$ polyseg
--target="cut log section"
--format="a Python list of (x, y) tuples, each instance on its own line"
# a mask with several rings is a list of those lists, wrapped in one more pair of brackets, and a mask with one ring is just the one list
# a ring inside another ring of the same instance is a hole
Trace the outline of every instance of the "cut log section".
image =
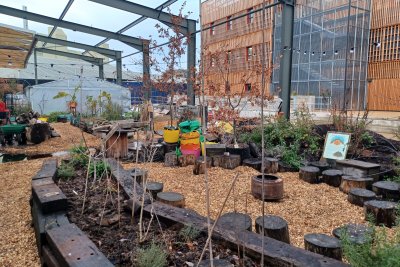
[(322, 182), (323, 182), (331, 186), (338, 187), (340, 186), (343, 174), (343, 172), (339, 170), (330, 169), (322, 172)]
[(177, 147), (178, 147), (178, 143), (168, 143), (164, 142), (162, 143), (163, 147), (164, 154), (166, 154), (171, 152), (175, 152)]
[(372, 186), (373, 191), (379, 196), (382, 196), (383, 199), (396, 201), (400, 200), (400, 187), (399, 183), (388, 181), (381, 181), (374, 183)]
[(179, 193), (173, 192), (161, 192), (157, 193), (157, 200), (163, 203), (176, 207), (180, 208), (184, 208), (185, 204), (185, 199), (183, 195)]
[(188, 155), (183, 155), (179, 156), (178, 160), (179, 166), (184, 167), (195, 164), (196, 159), (195, 155), (191, 154), (186, 154)]
[(152, 195), (153, 199), (156, 199), (158, 193), (163, 191), (163, 183), (157, 182), (148, 182), (146, 186), (146, 191), (148, 192)]
[(339, 239), (323, 234), (317, 234), (314, 233), (310, 234), (305, 234), (304, 239), (305, 249), (309, 251), (323, 255), (327, 257), (333, 258), (339, 260), (343, 259), (342, 258), (342, 252)]
[(372, 185), (373, 181), (373, 178), (361, 178), (349, 176), (343, 176), (341, 182), (339, 189), (343, 192), (347, 194), (348, 194), (351, 189), (355, 188), (370, 189)]
[(373, 229), (363, 224), (346, 224), (333, 230), (332, 233), (336, 238), (341, 239), (341, 235), (343, 235), (343, 234), (347, 236), (349, 241), (356, 244), (364, 244), (370, 241), (371, 235), (373, 231)]
[(242, 164), (243, 160), (248, 159), (246, 158), (251, 158), (249, 145), (245, 144), (238, 144), (238, 147), (234, 147), (236, 146), (232, 144), (226, 146), (226, 151), (229, 152), (230, 155), (239, 155), (240, 159), (240, 164), (238, 165)]
[(168, 152), (170, 153), (166, 153), (165, 156), (164, 166), (169, 167), (173, 167), (178, 166), (178, 160), (177, 156), (175, 152)]
[(258, 171), (262, 170), (261, 169), (262, 163), (261, 159), (257, 158), (251, 158), (243, 160), (243, 166), (247, 166), (252, 168)]
[(130, 172), (133, 179), (136, 180), (137, 183), (141, 184), (147, 181), (148, 175), (148, 171), (143, 169), (137, 168), (132, 168)]
[(241, 158), (240, 155), (223, 155), (222, 158), (220, 158), (219, 166), (225, 169), (234, 169), (239, 166), (240, 166), (241, 162)]
[(376, 199), (376, 194), (373, 192), (369, 190), (360, 188), (354, 188), (350, 190), (348, 194), (348, 201), (353, 204), (358, 206), (363, 207), (365, 202), (367, 201)]
[(218, 218), (217, 226), (227, 230), (231, 230), (237, 232), (239, 232), (245, 230), (251, 231), (252, 229), (252, 221), (250, 216), (246, 214), (235, 212), (231, 212), (223, 214), (219, 219)]
[(314, 162), (310, 162), (309, 165), (315, 167), (319, 168), (320, 170), (320, 175), (322, 175), (322, 172), (330, 168), (329, 164), (327, 162), (317, 161)]
[[(213, 259), (213, 266), (216, 267), (231, 267), (234, 265), (229, 262), (229, 261), (222, 259)], [(204, 260), (197, 266), (202, 267), (211, 267), (211, 262), (208, 258), (207, 260)]]
[[(258, 199), (265, 200), (279, 200), (283, 198), (283, 191), (284, 193), (283, 184), (283, 180), (279, 177), (275, 175), (269, 174), (263, 174), (265, 175), (260, 174), (252, 177), (251, 184), (251, 191), (253, 196)], [(263, 180), (263, 175), (264, 177), (264, 183)]]
[(373, 216), (375, 224), (379, 225), (383, 224), (388, 227), (393, 227), (391, 226), (395, 225), (396, 219), (396, 209), (397, 203), (388, 201), (370, 200), (371, 201), (367, 201), (364, 203), (364, 207), (365, 219), (367, 220), (370, 213)]
[(304, 166), (306, 167), (301, 167), (299, 171), (299, 175), (300, 179), (306, 182), (313, 184), (318, 183), (319, 179), (319, 177), (320, 169), (316, 167), (310, 166)]
[(251, 156), (255, 158), (259, 158), (261, 157), (261, 153), (260, 149), (255, 143), (251, 142), (250, 141), (249, 146)]
[(267, 236), (280, 241), (290, 244), (289, 232), (288, 225), (287, 221), (282, 218), (278, 216), (271, 215), (267, 215), (265, 216), (261, 216), (257, 218), (255, 222), (255, 226), (256, 232), (261, 234), (264, 233), (264, 236)]
[(277, 173), (279, 169), (279, 165), (278, 164), (279, 160), (274, 158), (266, 157), (268, 158), (264, 158), (264, 171), (262, 171), (260, 172), (275, 174), (273, 173)]
[[(205, 170), (206, 164), (204, 160), (204, 157), (199, 157), (195, 162), (193, 170), (193, 174), (197, 175), (206, 173), (205, 172)], [(212, 164), (212, 159), (209, 157), (207, 157), (207, 168), (211, 168)]]
[(225, 156), (223, 155), (216, 155), (211, 157), (212, 159), (212, 166), (215, 167), (221, 167), (222, 163), (222, 158)]

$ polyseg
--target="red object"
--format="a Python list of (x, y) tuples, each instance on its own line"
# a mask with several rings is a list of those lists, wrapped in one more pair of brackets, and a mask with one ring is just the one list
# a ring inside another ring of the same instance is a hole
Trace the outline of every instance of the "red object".
[(0, 124), (7, 124), (9, 121), (10, 115), (10, 111), (7, 109), (6, 104), (5, 102), (1, 101), (0, 102)]

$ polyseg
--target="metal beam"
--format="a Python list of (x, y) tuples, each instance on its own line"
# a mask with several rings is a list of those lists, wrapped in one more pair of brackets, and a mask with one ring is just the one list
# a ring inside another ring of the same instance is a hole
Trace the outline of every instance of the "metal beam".
[[(111, 7), (140, 15), (157, 20), (171, 27), (176, 21), (173, 20), (173, 15), (166, 12), (160, 10), (156, 10), (152, 8), (124, 0), (88, 0), (94, 2)], [(189, 19), (183, 18), (179, 24), (180, 28), (180, 32), (184, 34), (191, 34), (188, 30), (189, 25), (188, 24)]]
[[(69, 1), (66, 5), (62, 13), (59, 18), (59, 20), (63, 20), (66, 14), (70, 8), (74, 1), (75, 0), (69, 0)], [(52, 36), (56, 30), (58, 25), (54, 25), (51, 31), (48, 36), (48, 37), (52, 37)], [(45, 47), (47, 43), (45, 41), (42, 46), (43, 48)]]
[[(194, 89), (195, 75), (196, 53), (196, 34), (190, 34), (189, 37), (187, 51), (187, 99), (188, 105), (195, 105), (195, 96)], [(195, 32), (196, 30), (196, 22), (189, 21), (189, 29), (188, 27), (189, 32)]]
[(37, 56), (36, 47), (34, 50), (34, 65), (35, 81), (35, 85), (39, 84), (38, 83), (38, 79), (37, 64)]
[(86, 61), (91, 63), (95, 65), (99, 65), (102, 64), (103, 59), (86, 56), (78, 54), (70, 53), (67, 52), (50, 49), (44, 48), (36, 48), (35, 51), (45, 53), (52, 54), (66, 57), (73, 58)]
[(149, 42), (143, 44), (143, 77), (142, 79), (143, 83), (144, 95), (144, 99), (147, 100), (151, 99), (150, 72), (150, 66), (149, 47)]
[(48, 37), (41, 35), (35, 35), (35, 38), (39, 41), (46, 43), (50, 43), (68, 47), (72, 47), (96, 52), (106, 56), (113, 59), (116, 59), (116, 55), (118, 51), (99, 47), (95, 47), (93, 46), (75, 42), (59, 39)]
[(118, 85), (121, 85), (122, 83), (122, 59), (121, 52), (118, 52), (117, 54), (116, 63), (116, 67), (117, 81), (116, 81)]
[(143, 39), (141, 39), (105, 30), (75, 23), (61, 20), (46, 16), (45, 16), (30, 12), (12, 8), (0, 4), (0, 13), (11, 16), (25, 19), (45, 24), (52, 25), (57, 25), (60, 27), (68, 29), (75, 31), (78, 31), (94, 35), (101, 36), (121, 41), (122, 42), (135, 48), (136, 49), (141, 51), (143, 42)]
[[(147, 19), (147, 17), (143, 16), (130, 23), (115, 33), (122, 33), (133, 27)], [(165, 2), (159, 6), (154, 9), (158, 10), (162, 10), (164, 8), (169, 6), (177, 1), (178, 0), (170, 0)], [(105, 38), (105, 39), (101, 41), (95, 45), (97, 47), (105, 43), (110, 40), (109, 38)], [(88, 50), (87, 50), (82, 53), (84, 54), (88, 52)]]
[(294, 11), (295, 5), (295, 0), (280, 0), (282, 7), (282, 20), (281, 37), (282, 57), (280, 62), (280, 66), (279, 83), (281, 92), (282, 104), (282, 111), (284, 114), (285, 118), (290, 119), (290, 107), (291, 85), (292, 56), (293, 38)]

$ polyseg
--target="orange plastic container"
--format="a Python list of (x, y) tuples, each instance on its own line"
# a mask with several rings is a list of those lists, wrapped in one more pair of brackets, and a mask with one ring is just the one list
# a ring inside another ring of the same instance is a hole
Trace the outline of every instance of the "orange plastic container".
[(180, 149), (183, 155), (187, 155), (192, 154), (196, 156), (194, 157), (199, 157), (201, 151), (200, 144), (188, 144), (182, 145), (181, 143)]
[(198, 131), (195, 131), (187, 133), (182, 133), (181, 136), (181, 140), (194, 139), (198, 138), (200, 137), (200, 133)]

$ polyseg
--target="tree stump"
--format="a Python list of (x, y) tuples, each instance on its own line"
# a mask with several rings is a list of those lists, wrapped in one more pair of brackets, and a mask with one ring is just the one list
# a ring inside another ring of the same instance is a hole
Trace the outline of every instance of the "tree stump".
[(262, 163), (261, 159), (257, 158), (251, 158), (243, 160), (243, 166), (247, 166), (259, 171), (261, 170), (261, 167)]
[(365, 202), (370, 200), (374, 200), (376, 198), (376, 194), (373, 192), (369, 190), (360, 188), (354, 188), (350, 190), (348, 194), (348, 201), (353, 204), (358, 206), (363, 207)]
[(304, 239), (305, 249), (309, 251), (323, 255), (327, 257), (333, 258), (341, 261), (342, 257), (342, 252), (340, 242), (337, 238), (333, 237), (323, 234), (305, 234)]
[(165, 154), (172, 152), (176, 152), (176, 148), (178, 147), (178, 143), (168, 143), (164, 142), (162, 143), (163, 147), (164, 153)]
[(173, 167), (178, 166), (178, 160), (177, 156), (175, 152), (170, 152), (165, 154), (164, 166), (169, 167)]
[(212, 159), (212, 166), (215, 167), (221, 167), (222, 163), (222, 158), (225, 156), (223, 155), (216, 155), (211, 157)]
[(196, 159), (195, 155), (191, 154), (186, 154), (188, 155), (182, 155), (178, 157), (178, 163), (180, 167), (185, 167), (190, 165), (194, 165), (196, 160)]
[(270, 174), (277, 173), (279, 169), (279, 165), (278, 164), (279, 160), (274, 158), (266, 157), (268, 158), (264, 158), (264, 171), (260, 171), (266, 173), (272, 173)]
[(251, 142), (250, 141), (249, 146), (251, 156), (255, 158), (259, 158), (261, 157), (261, 153), (260, 149), (255, 143)]
[[(251, 192), (254, 197), (258, 199), (265, 200), (279, 200), (283, 198), (283, 191), (284, 193), (283, 184), (283, 180), (279, 177), (275, 175), (269, 174), (263, 174), (265, 175), (260, 174), (252, 177), (251, 184)], [(263, 175), (264, 177), (264, 183), (263, 180)]]
[(373, 191), (375, 192), (377, 196), (382, 196), (383, 199), (396, 201), (400, 200), (400, 187), (399, 183), (388, 181), (381, 181), (374, 183), (372, 186)]
[(343, 174), (343, 172), (339, 170), (330, 169), (322, 172), (322, 182), (323, 182), (331, 186), (338, 187), (340, 186)]
[(230, 212), (222, 215), (218, 220), (217, 224), (218, 226), (228, 230), (233, 230), (231, 231), (239, 232), (245, 230), (251, 231), (252, 227), (252, 221), (250, 216), (246, 214), (235, 212)]
[(241, 158), (240, 155), (224, 155), (221, 160), (221, 165), (219, 166), (225, 169), (234, 169), (239, 166), (240, 166), (241, 162)]
[(158, 193), (157, 194), (157, 200), (163, 203), (180, 208), (184, 208), (185, 204), (185, 199), (183, 195), (178, 193), (172, 192), (160, 192)]
[(134, 180), (136, 179), (136, 182), (141, 184), (147, 181), (148, 175), (148, 171), (143, 169), (137, 168), (132, 168), (130, 172), (131, 175)]
[(373, 216), (375, 224), (379, 225), (383, 224), (388, 227), (393, 227), (391, 226), (395, 225), (396, 219), (396, 209), (397, 203), (388, 201), (370, 200), (371, 201), (367, 201), (364, 203), (364, 207), (365, 219), (367, 220), (370, 213)]
[[(195, 162), (193, 170), (193, 174), (195, 175), (204, 174), (205, 172), (205, 168), (206, 164), (204, 160), (204, 157), (200, 156)], [(209, 157), (207, 157), (207, 168), (211, 168), (212, 164), (212, 159)]]
[(26, 136), (29, 141), (35, 144), (38, 144), (46, 140), (51, 138), (51, 132), (50, 125), (47, 123), (36, 123), (26, 128)]
[(153, 199), (156, 199), (158, 193), (163, 191), (163, 183), (157, 182), (148, 182), (146, 186), (146, 191), (152, 194)]
[[(256, 232), (260, 234), (264, 233), (264, 235), (277, 240), (290, 244), (289, 232), (288, 227), (288, 223), (282, 218), (278, 216), (270, 215), (266, 215), (266, 216), (261, 216), (256, 219), (255, 224)], [(263, 217), (264, 217), (264, 225), (263, 222)]]
[(314, 162), (310, 162), (309, 165), (315, 167), (319, 168), (320, 170), (320, 175), (322, 175), (322, 172), (330, 168), (329, 164), (327, 162), (317, 161)]
[(306, 182), (313, 184), (318, 183), (319, 179), (319, 175), (320, 171), (319, 168), (310, 166), (304, 166), (306, 167), (301, 167), (299, 171), (299, 175), (300, 179)]
[(368, 225), (360, 224), (352, 224), (350, 223), (334, 229), (332, 233), (336, 238), (341, 239), (342, 239), (341, 235), (346, 234), (350, 242), (357, 244), (364, 244), (368, 242), (373, 230), (372, 228), (367, 226)]
[(348, 194), (351, 189), (355, 188), (370, 189), (373, 182), (373, 178), (361, 178), (349, 176), (343, 176), (342, 179), (339, 189), (343, 192)]
[(229, 152), (230, 155), (239, 155), (240, 157), (240, 164), (242, 164), (243, 160), (251, 157), (249, 145), (245, 144), (238, 144), (238, 147), (234, 147), (236, 146), (232, 144), (226, 146), (226, 151)]
[[(231, 267), (233, 266), (229, 261), (222, 259), (213, 259), (213, 266), (216, 267)], [(207, 260), (202, 260), (200, 264), (199, 263), (199, 267), (211, 267), (211, 262), (208, 258)]]

